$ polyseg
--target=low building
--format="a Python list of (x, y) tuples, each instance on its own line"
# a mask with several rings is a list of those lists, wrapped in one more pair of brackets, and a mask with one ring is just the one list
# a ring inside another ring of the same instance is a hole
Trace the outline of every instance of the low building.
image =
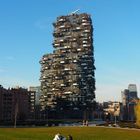
[(18, 87), (9, 89), (6, 89), (1, 86), (0, 87), (0, 122), (3, 123), (14, 122), (16, 118), (16, 120), (22, 122), (29, 120), (30, 118), (33, 107), (32, 100), (32, 93), (30, 92), (26, 89)]
[(116, 102), (108, 101), (110, 102), (105, 102), (105, 106), (102, 108), (104, 108), (104, 112), (108, 120), (113, 121), (114, 121), (117, 120), (115, 121), (119, 120), (120, 120), (121, 111), (120, 113), (121, 107), (121, 103), (120, 102)]
[(8, 121), (6, 122), (13, 120), (13, 110), (14, 110), (12, 105), (13, 97), (11, 91), (7, 90), (0, 85), (0, 122), (3, 122)]

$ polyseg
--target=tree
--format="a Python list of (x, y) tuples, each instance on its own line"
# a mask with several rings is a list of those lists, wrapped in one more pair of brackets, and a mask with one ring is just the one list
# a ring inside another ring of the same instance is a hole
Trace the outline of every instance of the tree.
[(136, 119), (136, 124), (140, 129), (140, 99), (137, 103), (136, 108), (135, 106)]

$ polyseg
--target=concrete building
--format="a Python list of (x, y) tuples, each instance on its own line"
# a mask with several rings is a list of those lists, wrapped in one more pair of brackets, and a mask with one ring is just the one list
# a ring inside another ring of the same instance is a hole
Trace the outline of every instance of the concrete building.
[(103, 108), (105, 114), (108, 118), (107, 119), (111, 121), (115, 121), (120, 120), (121, 114), (121, 103), (119, 102), (115, 102), (109, 101), (111, 102), (104, 102), (103, 105), (104, 110)]
[(13, 108), (12, 103), (13, 97), (10, 91), (8, 90), (7, 90), (0, 85), (0, 122), (3, 122), (7, 121), (7, 122), (12, 120), (13, 118)]
[(135, 84), (129, 84), (128, 89), (126, 89), (123, 91), (122, 92), (122, 99), (123, 113), (123, 120), (134, 121), (135, 119), (135, 114), (134, 109), (138, 99), (137, 92), (137, 88)]
[(40, 86), (31, 86), (33, 87), (29, 87), (29, 91), (31, 91), (35, 92), (35, 105), (39, 105), (40, 103), (41, 91)]
[(47, 107), (54, 109), (60, 109), (62, 110), (67, 107), (76, 110), (86, 107), (87, 108), (93, 108), (92, 104), (94, 103), (95, 95), (95, 79), (94, 70), (95, 72), (94, 60), (93, 35), (93, 30), (91, 16), (85, 13), (81, 14), (75, 14), (77, 13), (65, 16), (61, 16), (57, 18), (56, 22), (53, 23), (54, 29), (53, 35), (54, 39), (53, 43), (54, 51), (52, 54), (47, 54), (43, 56), (40, 62), (41, 64), (41, 79), (40, 77), (41, 85), (41, 90), (43, 94), (46, 98), (45, 97)]
[(33, 110), (32, 93), (30, 92), (26, 89), (18, 87), (16, 88), (6, 89), (1, 86), (0, 87), (0, 122), (3, 123), (10, 123), (15, 121), (15, 117), (16, 115), (16, 120), (19, 121), (23, 122), (29, 120), (31, 118), (33, 111)]
[(130, 84), (128, 85), (129, 95), (129, 99), (127, 100), (131, 101), (133, 99), (138, 99), (137, 92), (137, 88), (135, 84)]
[(25, 121), (29, 118), (30, 112), (30, 99), (29, 101), (30, 97), (29, 99), (30, 96), (28, 90), (23, 88), (17, 87), (19, 88), (11, 88), (10, 91), (13, 97), (12, 103), (13, 111), (13, 117), (15, 117), (15, 113), (17, 112), (17, 120)]
[(31, 86), (33, 87), (29, 87), (29, 91), (31, 92), (33, 96), (30, 97), (32, 97), (32, 101), (31, 99), (32, 103), (31, 109), (32, 107), (31, 111), (32, 109), (32, 114), (31, 112), (32, 116), (31, 118), (37, 120), (39, 120), (41, 117), (40, 118), (41, 114), (40, 116), (41, 112), (41, 103), (40, 99), (41, 97), (41, 93), (40, 86)]

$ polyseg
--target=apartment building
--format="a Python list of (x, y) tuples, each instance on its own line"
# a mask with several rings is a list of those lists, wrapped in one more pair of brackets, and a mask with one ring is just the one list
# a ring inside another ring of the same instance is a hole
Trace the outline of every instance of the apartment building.
[[(41, 93), (40, 86), (31, 86), (30, 88), (29, 86), (29, 91), (34, 92), (35, 96), (34, 102), (35, 100), (35, 105), (39, 105), (40, 104), (40, 100), (39, 102), (41, 95)], [(32, 94), (33, 94), (33, 93), (32, 92)], [(32, 96), (32, 98), (33, 98), (33, 97)]]
[(29, 120), (31, 118), (32, 118), (34, 111), (34, 101), (32, 101), (33, 95), (33, 93), (28, 91), (27, 89), (21, 88), (19, 87), (6, 89), (1, 86), (0, 87), (0, 122), (5, 123), (3, 122), (7, 123), (10, 122), (14, 122), (15, 118), (16, 115), (17, 121), (21, 121), (23, 122)]
[(54, 50), (52, 54), (45, 54), (42, 58), (40, 62), (41, 66), (41, 79), (40, 77), (41, 85), (41, 90), (45, 98), (46, 102), (46, 106), (54, 109), (59, 106), (62, 109), (66, 107), (66, 103), (71, 108), (76, 109), (87, 107), (93, 108), (92, 104), (95, 98), (95, 73), (94, 58), (93, 35), (93, 30), (92, 21), (90, 15), (86, 14), (87, 13), (79, 14), (74, 13), (69, 15), (63, 16), (59, 16), (53, 24), (54, 28), (53, 37), (54, 37), (53, 44)]
[(12, 118), (12, 113), (13, 109), (12, 104), (13, 97), (10, 91), (8, 90), (7, 90), (0, 85), (0, 122), (7, 121), (11, 121), (13, 117)]

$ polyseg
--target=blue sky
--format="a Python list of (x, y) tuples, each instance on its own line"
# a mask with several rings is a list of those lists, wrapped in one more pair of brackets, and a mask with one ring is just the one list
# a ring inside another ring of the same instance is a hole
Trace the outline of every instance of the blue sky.
[(85, 12), (91, 14), (93, 20), (94, 32), (95, 61), (96, 69), (96, 96), (98, 101), (121, 100), (121, 90), (127, 88), (128, 84), (131, 83), (137, 84), (138, 92), (140, 92), (140, 22), (140, 0), (0, 0), (0, 84), (5, 87), (14, 86), (18, 85), (27, 87), (30, 86), (35, 86), (40, 84), (39, 80), (40, 74), (40, 66), (39, 61), (44, 53), (50, 53), (53, 51), (52, 44), (53, 39), (52, 34), (53, 31), (52, 22), (54, 22), (57, 16), (62, 15), (66, 15), (77, 9), (80, 9), (80, 13)]

